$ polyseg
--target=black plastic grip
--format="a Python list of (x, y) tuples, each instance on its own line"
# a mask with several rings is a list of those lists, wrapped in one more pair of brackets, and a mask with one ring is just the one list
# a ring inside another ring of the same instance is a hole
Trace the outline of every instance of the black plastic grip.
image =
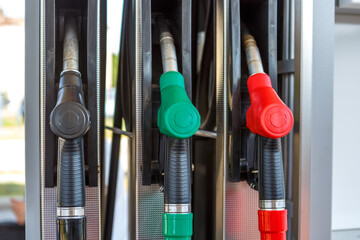
[(66, 72), (60, 77), (58, 96), (56, 105), (52, 111), (50, 117), (50, 126), (53, 132), (58, 136), (65, 139), (74, 139), (83, 136), (88, 130), (90, 126), (90, 115), (84, 104), (83, 94), (82, 87), (82, 81), (79, 75), (73, 72)]
[(164, 189), (164, 198), (165, 204), (187, 204), (191, 203), (191, 175), (190, 158), (190, 154), (189, 139), (177, 139), (168, 137), (168, 156), (166, 159), (165, 166)]
[(85, 181), (84, 166), (83, 143), (83, 137), (71, 140), (65, 140), (61, 149), (60, 159), (59, 164), (59, 176), (61, 176), (58, 183), (58, 199), (59, 197), (58, 205), (62, 207), (85, 207)]
[(261, 152), (259, 162), (259, 200), (276, 200), (285, 199), (285, 193), (284, 178), (282, 157), (281, 146), (281, 139), (272, 139), (260, 136), (259, 135), (260, 146)]

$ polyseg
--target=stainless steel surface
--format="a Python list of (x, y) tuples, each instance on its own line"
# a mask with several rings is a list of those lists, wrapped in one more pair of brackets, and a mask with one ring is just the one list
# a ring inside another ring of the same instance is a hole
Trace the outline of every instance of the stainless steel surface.
[[(151, 78), (151, 72), (144, 72), (144, 67), (148, 60), (150, 50), (152, 44), (148, 45), (141, 40), (144, 38), (151, 39), (151, 35), (144, 36), (147, 31), (143, 31), (143, 18), (146, 17), (150, 18), (151, 5), (151, 1), (145, 1), (137, 0), (134, 2), (135, 30), (135, 78), (133, 91), (133, 108), (132, 115), (133, 129), (132, 142), (130, 174), (130, 217), (130, 239), (134, 240), (163, 239), (162, 230), (162, 215), (164, 208), (163, 200), (164, 196), (157, 185), (145, 186), (142, 185), (142, 173), (141, 168), (144, 148), (143, 143), (143, 135), (144, 131), (143, 126), (144, 122), (143, 115), (143, 96), (142, 92), (144, 79)], [(147, 32), (149, 35), (152, 32)]]
[(294, 148), (295, 152), (294, 154), (295, 168), (298, 168), (298, 179), (294, 179), (295, 191), (298, 190), (298, 199), (294, 199), (294, 219), (296, 223), (294, 235), (300, 240), (308, 240), (310, 232), (310, 183), (311, 151), (311, 134), (312, 90), (313, 83), (312, 79), (313, 53), (313, 1), (303, 1), (297, 0), (296, 24), (295, 39), (299, 39), (295, 44), (296, 49), (295, 68), (295, 74), (296, 94), (300, 94), (295, 101), (295, 106), (301, 107), (294, 112), (295, 117), (294, 121), (299, 124), (299, 132), (294, 133), (298, 141)]
[[(101, 206), (99, 200), (100, 196), (98, 195), (99, 189), (98, 187), (89, 187), (87, 185), (85, 189), (86, 193), (86, 203), (85, 207), (86, 225), (87, 239), (101, 239), (101, 233), (99, 227), (101, 220), (99, 214), (99, 210)], [(42, 215), (44, 228), (42, 228), (42, 239), (47, 240), (56, 240), (56, 232), (57, 202), (56, 203), (57, 196), (57, 188), (44, 188), (44, 197), (46, 204), (42, 206), (43, 210)]]
[(300, 240), (331, 239), (331, 210), (332, 154), (332, 120), (333, 98), (333, 64), (334, 20), (334, 1), (304, 1), (296, 0), (295, 25), (295, 98), (294, 109), (295, 123), (294, 140), (294, 226), (295, 238)]
[(158, 24), (160, 32), (160, 41), (161, 51), (163, 70), (164, 73), (170, 71), (178, 71), (178, 66), (177, 62), (176, 51), (173, 37), (169, 30), (167, 26), (166, 20), (162, 17), (158, 17)]
[(101, 161), (102, 157), (101, 144), (103, 140), (101, 137), (101, 123), (100, 119), (102, 115), (101, 114), (101, 76), (100, 61), (101, 55), (100, 51), (101, 37), (100, 23), (101, 19), (101, 12), (106, 13), (106, 10), (102, 10), (101, 7), (105, 5), (100, 3), (101, 0), (97, 0), (96, 3), (96, 67), (96, 96), (97, 112), (96, 116), (98, 118), (96, 122), (97, 126), (96, 138), (97, 158), (98, 173), (97, 171), (98, 182), (98, 186), (93, 188), (88, 188), (94, 192), (91, 196), (86, 196), (86, 206), (90, 206), (87, 217), (87, 222), (92, 220), (94, 224), (92, 229), (90, 224), (87, 228), (87, 236), (94, 236), (94, 239), (102, 239), (102, 222), (103, 224), (102, 215), (102, 198), (103, 194), (102, 185), (102, 175), (100, 170), (102, 166), (102, 162)]
[(280, 199), (282, 200), (259, 200), (259, 208), (262, 210), (280, 210), (285, 209), (286, 206), (285, 199)]
[[(45, 34), (46, 30), (45, 25), (46, 27), (46, 19), (45, 15), (46, 7), (46, 0), (41, 0), (40, 5), (40, 51), (40, 130), (40, 174), (41, 184), (40, 182), (41, 190), (41, 199), (40, 203), (41, 209), (41, 220), (40, 224), (41, 228), (41, 235), (42, 239), (45, 239), (46, 219), (47, 215), (45, 211), (46, 205), (52, 205), (46, 202), (45, 193), (45, 134), (45, 124), (46, 124), (45, 120), (46, 98), (46, 52), (45, 54), (46, 48), (46, 38)], [(56, 205), (56, 197), (54, 200), (55, 207)], [(56, 218), (52, 219), (55, 225), (55, 219)], [(53, 235), (56, 236), (56, 230)]]
[(191, 213), (191, 204), (164, 204), (164, 212), (167, 213)]
[(258, 228), (258, 217), (257, 215), (259, 198), (258, 197), (258, 192), (250, 188), (246, 182), (231, 182), (227, 181), (226, 186), (226, 226), (224, 226), (225, 236), (224, 240), (256, 240), (260, 239), (260, 234)]
[(85, 211), (84, 207), (57, 207), (57, 216), (60, 217), (65, 217), (80, 216), (84, 216)]
[(193, 135), (197, 136), (211, 138), (216, 139), (217, 135), (217, 132), (208, 131), (204, 130), (199, 130)]
[(246, 56), (249, 73), (249, 75), (252, 75), (258, 73), (264, 73), (264, 71), (263, 67), (259, 50), (256, 44), (256, 42), (254, 38), (251, 34), (246, 33), (245, 35), (243, 32), (243, 42)]
[(217, 133), (216, 144), (216, 156), (215, 173), (214, 175), (216, 183), (216, 190), (214, 220), (213, 235), (215, 239), (226, 239), (225, 228), (226, 230), (226, 185), (228, 161), (228, 143), (229, 139), (228, 132), (228, 81), (227, 83), (228, 75), (229, 47), (229, 0), (214, 0), (215, 12), (215, 67), (216, 89), (216, 107), (217, 111), (216, 118)]
[[(135, 3), (135, 62), (135, 80), (133, 90), (133, 102), (134, 100), (132, 116), (133, 127), (132, 148), (131, 152), (132, 154), (132, 159), (130, 168), (131, 174), (130, 185), (132, 189), (131, 192), (135, 192), (135, 194), (131, 193), (130, 202), (130, 207), (132, 202), (134, 208), (131, 210), (130, 217), (131, 218), (135, 217), (135, 219), (130, 219), (130, 232), (132, 240), (139, 239), (139, 214), (138, 210), (139, 190), (139, 180), (141, 183), (141, 172), (139, 175), (138, 170), (139, 166), (142, 164), (143, 152), (142, 146), (143, 142), (143, 126), (142, 103), (142, 59), (143, 55), (142, 48), (142, 0), (136, 0)], [(135, 196), (135, 199), (131, 199), (132, 196)]]
[(44, 0), (25, 1), (25, 62), (25, 107), (26, 111), (25, 126), (25, 168), (26, 172), (25, 177), (26, 181), (25, 190), (25, 203), (26, 207), (25, 214), (26, 222), (25, 231), (26, 239), (41, 239), (41, 180), (40, 176), (41, 172), (40, 165), (40, 116), (41, 101), (40, 98), (41, 84), (39, 80), (44, 78), (44, 74), (40, 70), (43, 63), (42, 58), (44, 57), (42, 48), (44, 33), (43, 23), (44, 11)]
[(73, 14), (67, 14), (65, 17), (65, 34), (64, 38), (63, 57), (63, 70), (71, 70), (78, 71), (79, 69), (79, 47), (78, 38), (77, 19), (75, 15)]

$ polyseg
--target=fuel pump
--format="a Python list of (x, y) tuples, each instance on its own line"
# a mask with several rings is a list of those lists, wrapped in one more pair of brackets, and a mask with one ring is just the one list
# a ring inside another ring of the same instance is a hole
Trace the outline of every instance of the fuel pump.
[(79, 49), (77, 24), (77, 19), (74, 14), (70, 13), (65, 15), (65, 28), (63, 52), (63, 69), (60, 75), (60, 79), (57, 102), (50, 116), (50, 126), (52, 130), (58, 137), (58, 169), (57, 180), (58, 184), (57, 217), (57, 239), (66, 240), (82, 240), (86, 239), (85, 216), (85, 177), (83, 136), (88, 130), (90, 126), (90, 115), (85, 106), (82, 85), (81, 74), (79, 71)]
[(185, 90), (184, 79), (181, 73), (178, 72), (176, 53), (173, 37), (168, 27), (164, 16), (158, 15), (157, 20), (160, 32), (160, 41), (163, 72), (160, 79), (161, 105), (158, 114), (158, 126), (161, 133), (168, 136), (168, 141), (167, 156), (165, 160), (164, 173), (164, 203), (163, 226), (163, 234), (166, 239), (191, 239), (192, 233), (192, 223), (193, 215), (191, 211), (191, 172), (190, 149), (190, 138), (198, 129), (200, 125), (200, 116), (197, 110), (191, 102)]
[(270, 77), (264, 72), (259, 51), (254, 38), (249, 32), (244, 24), (242, 27), (242, 39), (246, 55), (246, 59), (250, 77), (248, 78), (247, 83), (251, 104), (247, 112), (246, 119), (247, 126), (251, 132), (258, 134), (258, 164), (259, 172), (258, 176), (259, 206), (258, 214), (259, 228), (261, 235), (261, 239), (283, 240), (286, 239), (287, 221), (287, 211), (285, 208), (285, 191), (283, 167), (281, 147), (281, 138), (288, 134), (291, 130), (294, 122), (292, 113), (288, 107), (283, 103), (275, 91), (272, 87)]

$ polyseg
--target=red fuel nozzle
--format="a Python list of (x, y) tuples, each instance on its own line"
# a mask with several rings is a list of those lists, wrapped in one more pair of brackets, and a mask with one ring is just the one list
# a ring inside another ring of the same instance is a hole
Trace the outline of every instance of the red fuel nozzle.
[(287, 222), (287, 210), (285, 209), (283, 210), (258, 210), (259, 230), (261, 234), (261, 240), (286, 240)]
[(294, 124), (293, 115), (289, 108), (283, 103), (275, 91), (272, 87), (270, 77), (264, 73), (257, 73), (249, 77), (247, 83), (250, 97), (251, 105), (248, 110), (246, 118), (247, 122), (247, 126), (251, 132), (261, 135), (265, 137), (275, 139), (280, 138), (288, 134), (291, 130)]

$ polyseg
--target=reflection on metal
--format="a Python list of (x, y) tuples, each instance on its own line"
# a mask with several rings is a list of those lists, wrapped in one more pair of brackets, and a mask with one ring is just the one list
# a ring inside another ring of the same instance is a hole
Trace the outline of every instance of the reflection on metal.
[(281, 210), (285, 209), (286, 206), (284, 198), (279, 200), (259, 200), (259, 208), (262, 210)]
[(211, 138), (216, 139), (217, 135), (217, 132), (208, 131), (204, 130), (199, 130), (193, 135), (197, 136)]
[(264, 73), (263, 65), (261, 59), (260, 53), (255, 40), (253, 36), (248, 33), (247, 29), (245, 29), (245, 25), (242, 25), (242, 29), (244, 29), (243, 33), (243, 38), (245, 53), (246, 53), (247, 63), (249, 71), (249, 75), (252, 75), (256, 73)]
[(164, 212), (167, 213), (191, 213), (191, 204), (164, 204)]
[(167, 26), (165, 18), (161, 15), (159, 15), (157, 19), (158, 24), (160, 32), (160, 38), (161, 54), (162, 58), (163, 72), (165, 73), (169, 71), (173, 71), (178, 72), (178, 66), (177, 62), (176, 51), (173, 37)]
[(84, 207), (58, 207), (57, 210), (57, 216), (62, 217), (69, 217), (80, 216), (84, 216), (85, 212), (85, 211)]
[(216, 154), (215, 175), (214, 175), (216, 182), (215, 225), (213, 229), (215, 239), (225, 239), (225, 222), (226, 206), (225, 208), (226, 192), (227, 169), (228, 163), (228, 114), (228, 84), (227, 79), (228, 79), (229, 29), (229, 0), (214, 0), (215, 10), (215, 67), (216, 89), (216, 108), (217, 112), (216, 121), (217, 130), (216, 147)]
[(78, 72), (79, 68), (79, 48), (77, 26), (77, 20), (75, 16), (70, 16), (70, 15), (66, 18), (65, 25), (66, 33), (64, 38), (63, 59), (63, 70), (65, 71), (69, 71), (73, 70)]
[[(297, 186), (298, 199), (294, 199), (294, 203), (297, 209), (294, 209), (294, 218), (297, 218), (298, 226), (294, 226), (294, 234), (296, 239), (303, 240), (308, 240), (310, 232), (310, 189), (311, 153), (311, 142), (312, 136), (311, 132), (312, 110), (312, 83), (313, 35), (313, 1), (298, 1), (297, 3), (295, 39), (299, 39), (296, 43), (296, 51), (295, 55), (298, 56), (295, 60), (295, 83), (296, 87), (295, 92), (297, 96), (295, 99), (295, 106), (299, 106), (294, 111), (295, 120), (299, 125), (299, 130), (294, 133), (295, 137), (299, 140), (298, 145), (295, 145), (295, 149), (294, 159), (296, 166), (299, 170)], [(297, 236), (295, 235), (297, 229)]]

